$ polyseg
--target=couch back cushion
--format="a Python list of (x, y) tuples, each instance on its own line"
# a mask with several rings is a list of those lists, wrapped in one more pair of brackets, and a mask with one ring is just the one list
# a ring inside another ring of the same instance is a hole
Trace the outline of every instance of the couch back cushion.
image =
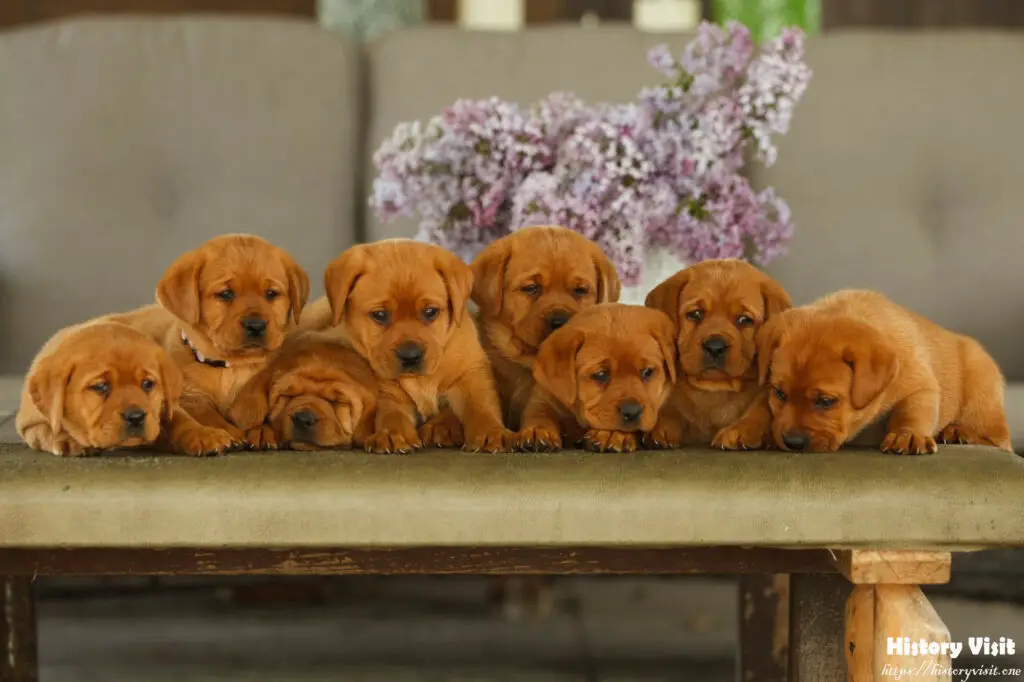
[(315, 289), (320, 291), (324, 265), (354, 240), (360, 101), (359, 54), (335, 34), (299, 21), (197, 18), (77, 20), (16, 31), (0, 36), (0, 96), (0, 300), (0, 372), (23, 371), (39, 346), (58, 328), (89, 317), (152, 302), (157, 280), (177, 255), (220, 233), (245, 232), (258, 234), (289, 250), (309, 272)]
[(1024, 380), (1024, 189), (1024, 95), (1017, 84), (1024, 69), (1024, 35), (965, 31), (944, 33), (849, 32), (809, 40), (808, 59), (815, 75), (787, 136), (780, 140), (779, 160), (772, 169), (751, 168), (756, 183), (773, 186), (790, 204), (798, 228), (789, 254), (768, 269), (784, 283), (798, 304), (833, 290), (851, 287), (877, 289), (948, 328), (978, 337), (1011, 379)]

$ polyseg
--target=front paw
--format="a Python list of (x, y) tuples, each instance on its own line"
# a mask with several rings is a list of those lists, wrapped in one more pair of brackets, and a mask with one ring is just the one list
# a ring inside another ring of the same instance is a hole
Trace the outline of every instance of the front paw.
[(587, 449), (596, 452), (631, 452), (636, 451), (637, 441), (635, 434), (631, 432), (600, 430), (589, 430), (585, 436), (584, 442)]
[(226, 453), (241, 443), (243, 439), (233, 437), (230, 433), (222, 429), (200, 425), (196, 425), (180, 434), (175, 442), (176, 450), (182, 454), (193, 456), (213, 456)]
[(741, 422), (724, 428), (718, 431), (711, 443), (711, 447), (726, 450), (751, 450), (762, 449), (766, 442), (770, 439), (767, 431), (756, 424), (743, 423)]
[(525, 426), (516, 434), (514, 446), (517, 450), (540, 452), (550, 452), (559, 450), (562, 446), (562, 439), (559, 431), (542, 425), (540, 426)]
[(516, 440), (515, 434), (502, 426), (496, 426), (491, 428), (475, 431), (467, 435), (466, 441), (463, 447), (463, 451), (492, 453), (499, 452), (506, 452)]
[(57, 456), (74, 457), (82, 457), (100, 454), (100, 450), (93, 448), (87, 448), (76, 441), (64, 438), (60, 438), (54, 441), (51, 452)]
[(415, 428), (411, 426), (407, 429), (398, 429), (394, 430), (382, 429), (367, 438), (364, 444), (365, 449), (369, 452), (381, 454), (405, 454), (421, 448), (423, 444), (417, 433)]
[(890, 431), (883, 440), (880, 448), (882, 452), (917, 455), (924, 454), (931, 454), (937, 452), (937, 444), (935, 438), (930, 434), (922, 432), (915, 432), (905, 429)]
[(243, 442), (246, 448), (253, 450), (273, 450), (279, 447), (276, 434), (271, 426), (263, 423), (262, 425), (251, 428), (245, 431)]
[(670, 422), (659, 421), (653, 430), (642, 435), (642, 441), (645, 447), (652, 449), (674, 449), (679, 448), (682, 444), (684, 435), (683, 429), (680, 425)]
[(461, 447), (465, 442), (461, 420), (449, 413), (436, 415), (421, 426), (418, 432), (418, 436), (424, 445), (428, 447), (444, 448)]

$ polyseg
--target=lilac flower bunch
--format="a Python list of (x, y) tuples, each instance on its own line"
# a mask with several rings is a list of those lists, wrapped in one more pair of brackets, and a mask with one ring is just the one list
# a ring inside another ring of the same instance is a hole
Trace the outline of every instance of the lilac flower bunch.
[(649, 51), (648, 62), (668, 80), (660, 86), (642, 89), (634, 103), (589, 105), (569, 93), (555, 93), (528, 108), (494, 98), (481, 101), (461, 100), (427, 123), (401, 123), (373, 157), (379, 172), (370, 202), (378, 217), (417, 216), (422, 239), (438, 243), (469, 259), (490, 242), (521, 227), (538, 224), (561, 224), (597, 242), (615, 263), (626, 286), (640, 280), (645, 252), (652, 248), (665, 249), (689, 264), (709, 258), (746, 257), (761, 265), (784, 253), (794, 230), (788, 207), (771, 189), (756, 192), (742, 174), (745, 160), (752, 156), (767, 166), (777, 159), (773, 138), (788, 131), (794, 108), (806, 90), (811, 74), (803, 59), (803, 34), (797, 29), (787, 30), (757, 51), (746, 28), (734, 21), (722, 27), (706, 22), (679, 57), (663, 46)]

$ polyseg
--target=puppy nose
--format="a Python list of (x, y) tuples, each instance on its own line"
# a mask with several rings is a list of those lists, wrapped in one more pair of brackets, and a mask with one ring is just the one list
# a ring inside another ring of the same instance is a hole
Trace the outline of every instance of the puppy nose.
[(798, 431), (790, 431), (783, 434), (783, 443), (787, 449), (795, 451), (802, 451), (808, 446), (808, 438), (805, 433)]
[(241, 324), (249, 338), (261, 338), (266, 331), (267, 323), (264, 319), (257, 317), (246, 317), (241, 320)]
[(313, 428), (317, 422), (317, 416), (312, 412), (308, 410), (301, 410), (296, 412), (292, 416), (292, 421), (295, 428), (299, 429), (308, 430)]
[(568, 312), (562, 311), (556, 311), (547, 316), (546, 323), (549, 331), (553, 332), (566, 324), (569, 320), (571, 316)]
[(122, 418), (128, 428), (137, 429), (141, 428), (144, 426), (147, 414), (146, 411), (138, 407), (131, 407), (120, 414)]
[(709, 357), (717, 359), (721, 357), (729, 347), (728, 342), (723, 338), (719, 336), (711, 336), (702, 342), (702, 347), (704, 351)]
[(633, 400), (623, 400), (618, 407), (618, 411), (623, 424), (634, 424), (639, 420), (643, 412), (643, 406), (639, 403)]
[(424, 354), (423, 349), (417, 344), (413, 342), (406, 342), (401, 344), (396, 348), (395, 353), (403, 368), (412, 369), (417, 367), (421, 364)]

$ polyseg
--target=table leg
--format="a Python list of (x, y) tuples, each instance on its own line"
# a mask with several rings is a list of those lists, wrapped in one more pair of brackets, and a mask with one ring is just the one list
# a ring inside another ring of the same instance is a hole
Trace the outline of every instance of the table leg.
[(0, 682), (38, 682), (37, 641), (35, 606), (31, 578), (0, 577), (0, 652), (3, 656), (0, 660)]
[(789, 682), (846, 682), (847, 668), (843, 650), (845, 605), (853, 586), (840, 575), (792, 575), (790, 581)]
[(737, 682), (785, 682), (788, 678), (790, 576), (786, 574), (752, 574), (742, 576), (739, 581), (739, 617), (740, 631), (737, 667)]

